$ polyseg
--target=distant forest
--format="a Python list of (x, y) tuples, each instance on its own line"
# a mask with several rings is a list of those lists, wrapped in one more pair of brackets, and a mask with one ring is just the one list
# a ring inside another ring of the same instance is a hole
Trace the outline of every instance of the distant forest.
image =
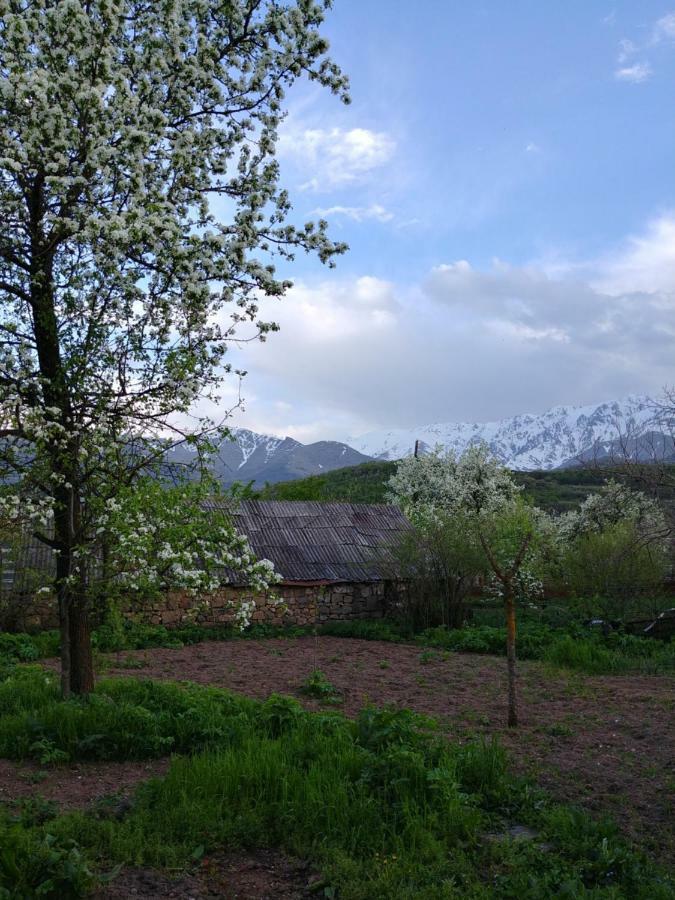
[[(267, 485), (261, 490), (253, 492), (253, 496), (261, 499), (280, 500), (307, 500), (364, 503), (386, 503), (387, 483), (397, 466), (396, 461), (374, 461), (296, 480)], [(523, 486), (525, 494), (538, 506), (549, 511), (562, 512), (574, 508), (589, 494), (597, 491), (606, 480), (616, 474), (611, 468), (594, 467), (513, 473), (515, 478)], [(671, 488), (662, 499), (671, 504), (674, 492)], [(673, 466), (670, 481), (675, 484), (675, 466)], [(637, 483), (630, 486), (641, 489)]]

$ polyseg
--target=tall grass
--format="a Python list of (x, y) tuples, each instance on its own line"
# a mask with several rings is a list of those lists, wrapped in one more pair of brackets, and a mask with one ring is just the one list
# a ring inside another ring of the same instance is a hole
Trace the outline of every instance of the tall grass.
[[(18, 824), (0, 816), (0, 898), (78, 897), (87, 886), (89, 866), (105, 870), (116, 864), (186, 867), (221, 848), (275, 846), (313, 861), (323, 872), (326, 895), (348, 900), (519, 897), (667, 898), (669, 884), (605, 825), (574, 826), (574, 812), (553, 806), (544, 797), (510, 776), (505, 752), (492, 741), (453, 745), (437, 736), (433, 722), (404, 710), (366, 708), (354, 722), (336, 713), (309, 713), (291, 698), (274, 696), (263, 703), (239, 697), (221, 689), (121, 679), (102, 683), (89, 701), (60, 701), (40, 671), (28, 670), (12, 680), (13, 712), (0, 718), (0, 755), (22, 755), (36, 743), (75, 758), (140, 758), (178, 750), (167, 776), (140, 787), (130, 812), (121, 821), (94, 811), (73, 813), (44, 822)], [(539, 830), (547, 850), (524, 849), (508, 839), (490, 839), (515, 820)]]

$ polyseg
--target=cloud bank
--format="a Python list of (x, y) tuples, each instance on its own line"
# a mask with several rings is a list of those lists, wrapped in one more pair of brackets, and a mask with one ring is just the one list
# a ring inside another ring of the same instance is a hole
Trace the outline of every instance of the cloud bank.
[(675, 214), (654, 220), (643, 233), (629, 239), (613, 253), (597, 260), (564, 262), (551, 271), (542, 261), (520, 266), (497, 260), (482, 270), (464, 259), (439, 264), (410, 286), (368, 276), (297, 284), (271, 312), (282, 327), (264, 346), (248, 346), (239, 359), (251, 373), (243, 390), (249, 401), (241, 423), (254, 429), (292, 435), (303, 440), (326, 438), (345, 439), (348, 435), (383, 427), (403, 427), (435, 421), (484, 421), (529, 411), (540, 411), (557, 404), (598, 402), (632, 393), (656, 392), (673, 380), (673, 346), (675, 339)]

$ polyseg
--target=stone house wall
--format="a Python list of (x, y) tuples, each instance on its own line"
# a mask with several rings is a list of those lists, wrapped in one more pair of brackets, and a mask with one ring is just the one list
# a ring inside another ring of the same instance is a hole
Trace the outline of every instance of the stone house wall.
[[(236, 609), (242, 601), (255, 601), (255, 609), (250, 617), (253, 623), (261, 624), (305, 626), (340, 620), (381, 618), (385, 614), (389, 592), (389, 583), (381, 581), (369, 583), (280, 584), (274, 590), (277, 600), (254, 594), (244, 588), (225, 587), (210, 597), (199, 600), (183, 592), (171, 592), (155, 601), (134, 605), (120, 611), (123, 615), (152, 624), (163, 625), (169, 628), (186, 623), (195, 623), (210, 626), (234, 622)], [(58, 627), (56, 604), (52, 598), (42, 598), (16, 604), (12, 623), (5, 626), (17, 631), (32, 631)]]

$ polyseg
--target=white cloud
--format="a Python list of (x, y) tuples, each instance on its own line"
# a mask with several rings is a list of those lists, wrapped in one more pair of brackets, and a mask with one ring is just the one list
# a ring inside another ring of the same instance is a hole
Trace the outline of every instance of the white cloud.
[(619, 49), (617, 60), (619, 66), (614, 73), (616, 79), (632, 83), (641, 83), (649, 79), (653, 73), (650, 63), (646, 60), (629, 65), (627, 64), (636, 54), (648, 52), (661, 43), (675, 40), (675, 11), (666, 14), (655, 22), (649, 38), (637, 44), (630, 39), (622, 39), (619, 43)]
[(537, 153), (541, 152), (540, 146), (534, 142), (530, 142), (526, 145), (525, 149), (527, 153)]
[(360, 222), (367, 220), (374, 220), (383, 223), (391, 221), (394, 217), (392, 213), (380, 204), (372, 204), (368, 206), (344, 206), (338, 205), (325, 208), (316, 208), (309, 214), (327, 218), (338, 216), (349, 218), (355, 221)]
[(599, 274), (591, 280), (596, 289), (614, 295), (630, 292), (654, 293), (659, 292), (670, 293), (675, 291), (675, 213), (660, 217), (649, 223), (644, 234), (630, 237), (622, 248), (614, 254), (602, 259), (594, 265)]
[(392, 158), (396, 148), (395, 142), (388, 134), (363, 128), (343, 129), (299, 128), (290, 122), (281, 131), (279, 143), (279, 154), (296, 162), (305, 172), (309, 170), (313, 176), (301, 185), (305, 190), (322, 191), (350, 185), (364, 180), (376, 169), (382, 166)]
[(243, 391), (249, 398), (246, 415), (239, 424), (306, 439), (336, 438), (377, 428), (446, 420), (489, 420), (521, 412), (542, 410), (556, 404), (589, 403), (633, 393), (657, 392), (672, 380), (673, 338), (675, 334), (675, 215), (660, 217), (614, 252), (594, 261), (557, 266), (553, 272), (538, 264), (516, 266), (497, 260), (485, 268), (475, 268), (467, 259), (438, 265), (419, 284), (403, 286), (369, 276), (296, 285), (272, 313), (282, 327), (264, 346), (249, 345), (235, 361), (250, 371)]
[(619, 43), (619, 51), (617, 59), (619, 63), (623, 63), (630, 59), (630, 58), (637, 50), (635, 44), (631, 41), (627, 39), (622, 39)]
[(656, 22), (654, 29), (653, 42), (657, 43), (663, 40), (675, 40), (675, 12), (672, 12), (665, 15)]
[(618, 80), (633, 83), (642, 83), (649, 79), (653, 73), (651, 65), (647, 62), (642, 62), (628, 66), (622, 67), (614, 71), (614, 77)]

